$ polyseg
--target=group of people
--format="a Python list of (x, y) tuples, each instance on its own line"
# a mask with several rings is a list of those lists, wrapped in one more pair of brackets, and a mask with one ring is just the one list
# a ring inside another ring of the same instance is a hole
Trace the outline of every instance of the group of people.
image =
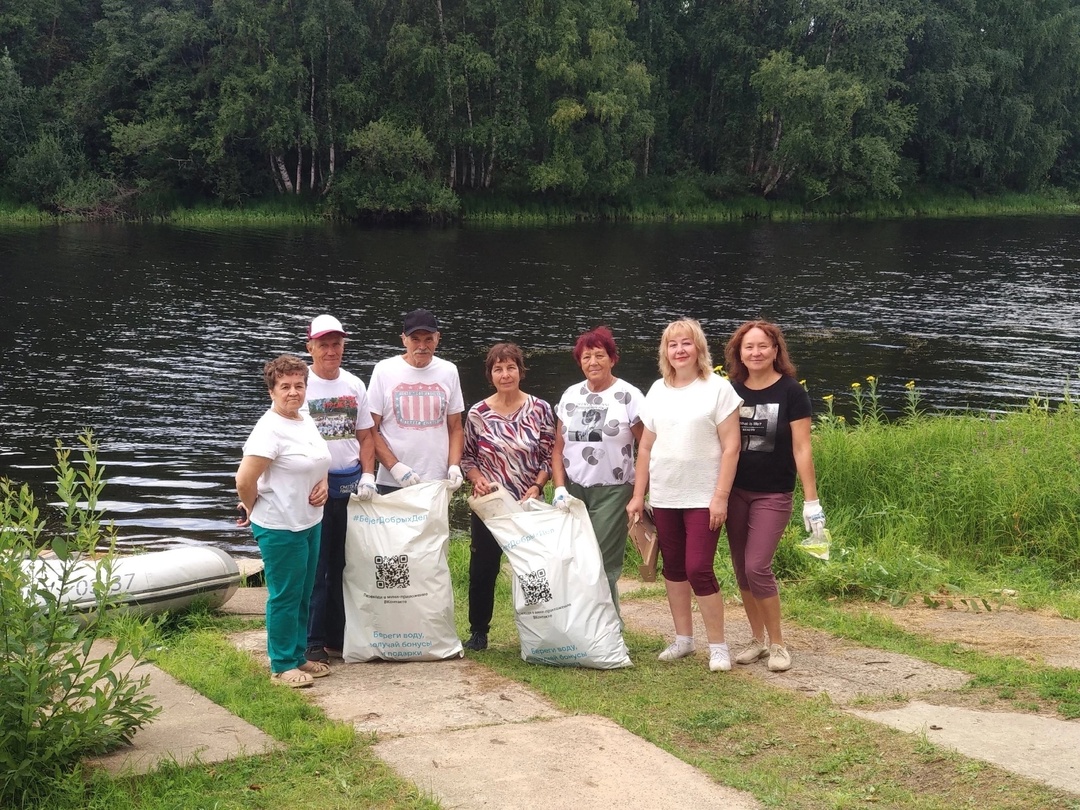
[[(577, 337), (572, 354), (585, 379), (568, 387), (555, 407), (521, 389), (527, 371), (521, 347), (507, 341), (493, 345), (485, 358), (485, 375), (494, 392), (465, 412), (457, 367), (436, 355), (441, 333), (435, 314), (421, 308), (405, 315), (401, 338), (404, 352), (376, 363), (368, 386), (341, 367), (346, 331), (335, 317), (320, 314), (307, 330), (311, 368), (294, 355), (284, 355), (266, 364), (264, 374), (272, 405), (250, 433), (236, 478), (243, 526), (250, 525), (263, 557), (268, 595), (266, 622), (272, 679), (290, 687), (303, 687), (330, 673), (329, 659), (341, 651), (345, 621), (342, 581), (348, 496), (367, 499), (427, 480), (448, 480), (454, 490), (467, 478), (476, 496), (500, 486), (516, 500), (542, 499), (549, 479), (554, 486), (553, 506), (568, 509), (571, 497), (583, 501), (590, 516), (616, 608), (629, 523), (642, 519), (648, 497), (656, 527), (675, 639), (658, 657), (668, 662), (694, 654), (691, 595), (696, 598), (709, 641), (711, 671), (730, 670), (731, 660), (724, 634), (724, 603), (713, 565), (721, 528), (726, 525), (733, 566), (753, 638), (734, 660), (745, 665), (767, 655), (769, 669), (780, 672), (792, 666), (780, 625), (780, 603), (771, 561), (791, 515), (796, 475), (802, 483), (805, 527), (819, 536), (824, 528), (810, 447), (811, 401), (796, 377), (780, 327), (764, 321), (745, 322), (729, 339), (725, 353), (731, 381), (715, 374), (705, 335), (696, 320), (677, 320), (666, 327), (658, 351), (661, 376), (646, 393), (614, 374), (619, 352), (611, 331), (602, 325)], [(486, 650), (503, 551), (481, 520), (472, 515), (467, 650)]]

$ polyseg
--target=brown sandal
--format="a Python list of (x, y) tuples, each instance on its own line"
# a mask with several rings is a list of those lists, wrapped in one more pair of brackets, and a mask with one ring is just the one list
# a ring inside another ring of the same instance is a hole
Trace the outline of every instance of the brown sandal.
[(312, 678), (319, 678), (327, 676), (331, 674), (331, 668), (328, 663), (319, 661), (308, 661), (297, 668)]
[(272, 673), (270, 677), (272, 682), (291, 688), (305, 688), (313, 686), (313, 676), (298, 669), (293, 669), (284, 672)]

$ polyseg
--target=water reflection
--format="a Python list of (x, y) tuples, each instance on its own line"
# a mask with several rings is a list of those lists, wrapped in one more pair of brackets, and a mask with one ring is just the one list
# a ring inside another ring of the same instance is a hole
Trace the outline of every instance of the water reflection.
[(260, 376), (261, 363), (282, 351), (303, 352), (304, 326), (318, 312), (333, 311), (352, 333), (344, 366), (367, 380), (374, 362), (400, 349), (400, 314), (419, 305), (436, 310), (445, 326), (440, 352), (460, 366), (467, 401), (487, 395), (481, 360), (491, 342), (514, 338), (529, 351), (528, 389), (551, 400), (579, 376), (568, 349), (579, 332), (605, 321), (617, 335), (622, 358), (615, 372), (644, 388), (656, 377), (656, 342), (665, 322), (687, 314), (702, 319), (719, 363), (723, 339), (743, 318), (761, 316), (781, 322), (815, 401), (832, 392), (842, 403), (852, 381), (876, 374), (889, 407), (901, 408), (904, 381), (916, 379), (927, 403), (939, 409), (1005, 407), (1022, 403), (1035, 392), (1058, 397), (1080, 364), (1080, 255), (1069, 218), (986, 221), (698, 226), (593, 226), (523, 230), (310, 228), (227, 231), (151, 226), (86, 225), (0, 232), (3, 318), (0, 344), (9, 365), (0, 379), (0, 472), (48, 491), (53, 442), (93, 426), (108, 464), (107, 509), (125, 545), (152, 548), (209, 541), (233, 553), (256, 554), (248, 533), (234, 529), (232, 480), (243, 439), (268, 402)]

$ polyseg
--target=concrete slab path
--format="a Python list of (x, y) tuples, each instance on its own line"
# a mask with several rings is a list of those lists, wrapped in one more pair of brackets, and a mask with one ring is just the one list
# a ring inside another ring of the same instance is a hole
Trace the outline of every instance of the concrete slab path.
[(735, 809), (761, 807), (751, 796), (717, 784), (700, 771), (629, 732), (608, 719), (589, 716), (568, 716), (555, 719), (388, 738), (376, 745), (375, 753), (403, 776), (440, 799), (447, 808), (497, 808), (501, 810), (609, 810), (613, 807), (647, 810), (684, 810), (695, 807)]
[[(541, 696), (467, 658), (427, 664), (378, 663), (334, 666), (336, 672), (303, 692), (331, 718), (352, 724), (358, 731), (378, 734), (376, 753), (394, 769), (450, 808), (606, 808), (615, 804), (629, 810), (687, 806), (697, 803), (736, 810), (761, 806), (750, 795), (719, 785), (697, 770), (602, 717), (567, 715)], [(968, 675), (905, 656), (866, 648), (815, 631), (791, 627), (786, 640), (793, 652), (794, 666), (788, 673), (769, 673), (763, 662), (738, 668), (774, 686), (812, 695), (822, 693), (853, 714), (908, 732), (923, 733), (932, 742), (1025, 776), (1080, 795), (1080, 722), (1041, 716), (934, 705), (921, 698), (963, 687)], [(267, 736), (151, 666), (151, 691), (163, 709), (161, 717), (137, 735), (133, 747), (94, 762), (115, 772), (150, 770), (162, 761), (209, 762), (237, 755), (258, 753), (274, 744)], [(631, 630), (669, 637), (672, 622), (664, 601), (625, 599), (622, 614)], [(264, 616), (265, 588), (242, 588), (222, 609), (237, 616)], [(255, 630), (234, 635), (233, 643), (265, 662), (265, 631)], [(909, 703), (881, 711), (865, 710), (863, 699), (907, 697)], [(729, 617), (729, 642), (735, 650), (749, 638), (737, 615)], [(678, 798), (669, 798), (659, 786), (679, 784)], [(694, 630), (703, 643), (705, 633), (699, 623)]]
[[(147, 773), (165, 762), (174, 762), (181, 765), (219, 762), (239, 756), (260, 754), (280, 747), (273, 738), (152, 665), (142, 664), (131, 674), (137, 678), (145, 674), (150, 678), (147, 692), (153, 704), (162, 710), (156, 719), (135, 734), (131, 743), (104, 755), (87, 759), (85, 765), (104, 769), (115, 775)], [(91, 658), (100, 657), (112, 646), (110, 642), (98, 641), (91, 651)], [(134, 660), (127, 656), (120, 664), (124, 672), (132, 672)]]

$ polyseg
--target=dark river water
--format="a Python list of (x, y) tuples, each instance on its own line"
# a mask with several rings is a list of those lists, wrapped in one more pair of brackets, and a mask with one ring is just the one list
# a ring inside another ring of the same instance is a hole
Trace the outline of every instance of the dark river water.
[(459, 364), (467, 404), (488, 395), (481, 362), (492, 341), (517, 340), (528, 353), (525, 389), (551, 401), (580, 376), (569, 350), (580, 331), (606, 322), (620, 345), (618, 374), (645, 389), (657, 377), (656, 348), (664, 324), (677, 317), (698, 317), (710, 337), (716, 363), (727, 335), (744, 319), (761, 316), (781, 323), (816, 407), (831, 392), (844, 412), (852, 382), (875, 374), (888, 409), (900, 410), (905, 381), (915, 379), (927, 405), (937, 410), (1010, 408), (1037, 394), (1058, 400), (1080, 366), (1080, 220), (1064, 218), (821, 224), (586, 226), (526, 229), (368, 230), (329, 227), (214, 230), (143, 225), (86, 225), (0, 230), (0, 344), (5, 362), (0, 377), (0, 475), (28, 482), (42, 495), (50, 493), (55, 439), (70, 443), (81, 428), (90, 426), (101, 443), (108, 481), (102, 497), (124, 547), (155, 548), (211, 542), (241, 557), (258, 555), (249, 533), (234, 527), (233, 477), (245, 436), (268, 403), (260, 372), (262, 362), (282, 352), (304, 352), (304, 328), (314, 315), (329, 311), (351, 331), (344, 366), (367, 380), (374, 362), (400, 350), (401, 314), (420, 305), (436, 312), (444, 326), (440, 354)]

